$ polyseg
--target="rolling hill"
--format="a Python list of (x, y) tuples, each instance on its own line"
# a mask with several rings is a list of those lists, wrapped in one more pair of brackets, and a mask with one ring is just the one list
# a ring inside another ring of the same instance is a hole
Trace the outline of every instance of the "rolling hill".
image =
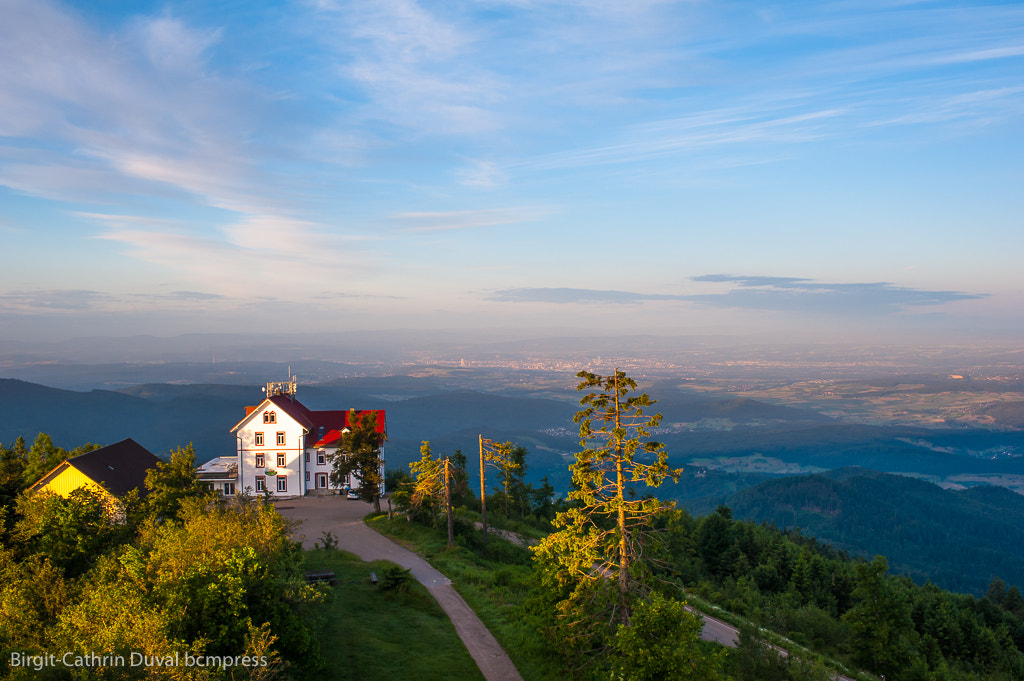
[(1024, 496), (999, 487), (983, 486), (957, 491), (944, 489), (925, 481), (858, 468), (845, 468), (822, 474), (789, 477), (763, 482), (738, 492), (724, 500), (737, 518), (773, 523), (780, 528), (796, 529), (847, 552), (869, 558), (877, 554), (885, 555), (894, 571), (908, 575), (920, 584), (927, 580), (949, 590), (981, 594), (997, 575), (1012, 584), (1024, 584)]

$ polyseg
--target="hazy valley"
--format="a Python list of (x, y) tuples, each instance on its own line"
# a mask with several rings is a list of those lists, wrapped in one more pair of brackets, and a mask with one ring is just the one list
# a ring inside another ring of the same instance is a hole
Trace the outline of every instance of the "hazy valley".
[[(664, 485), (657, 493), (699, 512), (710, 512), (720, 502), (735, 506), (737, 517), (773, 521), (781, 527), (799, 527), (856, 554), (890, 553), (896, 570), (978, 593), (995, 573), (1013, 583), (1024, 583), (1008, 553), (974, 575), (955, 578), (956, 567), (894, 552), (902, 521), (874, 527), (870, 533), (850, 531), (850, 525), (865, 522), (865, 508), (881, 509), (892, 498), (913, 498), (912, 490), (933, 489), (938, 507), (956, 507), (950, 500), (976, 498), (912, 484), (910, 476), (958, 491), (988, 484), (1024, 493), (1024, 383), (1014, 354), (983, 353), (929, 374), (919, 370), (951, 358), (926, 358), (909, 367), (898, 357), (872, 364), (854, 352), (843, 362), (825, 352), (747, 350), (690, 350), (670, 362), (644, 362), (643, 354), (589, 359), (629, 366), (665, 418), (654, 436), (666, 444), (672, 465), (685, 468), (681, 481)], [(199, 461), (235, 452), (230, 429), (262, 395), (259, 385), (290, 372), (300, 375), (300, 399), (312, 409), (386, 409), (388, 416), (388, 467), (403, 468), (418, 458), (420, 442), (429, 439), (435, 451), (475, 453), (478, 435), (527, 447), (528, 480), (548, 479), (560, 494), (568, 488), (568, 468), (578, 444), (572, 417), (577, 408), (574, 373), (588, 358), (571, 355), (555, 368), (542, 368), (540, 358), (522, 350), (503, 358), (442, 356), (422, 365), (407, 357), (388, 363), (349, 364), (320, 360), (284, 362), (148, 362), (95, 364), (37, 361), (8, 372), (28, 380), (0, 379), (0, 442), (47, 432), (63, 447), (112, 442), (130, 436), (161, 456), (178, 446), (194, 442)], [(978, 505), (936, 542), (946, 547), (952, 536), (999, 537), (976, 529), (992, 516), (1012, 517), (1003, 505)], [(901, 474), (902, 478), (827, 472), (849, 467)], [(801, 502), (785, 502), (780, 489), (799, 489)], [(998, 500), (1011, 503), (1024, 498), (1003, 496)], [(1005, 545), (1024, 546), (1007, 535)], [(850, 497), (854, 480), (860, 491)], [(889, 507), (889, 515), (907, 512)], [(74, 390), (39, 385), (74, 386)]]

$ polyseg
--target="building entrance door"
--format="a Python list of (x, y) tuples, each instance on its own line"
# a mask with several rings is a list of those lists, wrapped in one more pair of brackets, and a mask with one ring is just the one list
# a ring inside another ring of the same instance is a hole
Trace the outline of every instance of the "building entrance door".
[(328, 477), (326, 473), (316, 473), (316, 487), (321, 489), (327, 487), (327, 477)]

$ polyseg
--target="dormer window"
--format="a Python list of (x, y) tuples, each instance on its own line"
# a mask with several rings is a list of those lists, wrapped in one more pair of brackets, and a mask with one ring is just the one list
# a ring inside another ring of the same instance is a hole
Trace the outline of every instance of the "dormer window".
[(271, 424), (276, 423), (276, 412), (272, 411), (266, 411), (263, 415), (263, 419), (264, 423), (268, 423)]

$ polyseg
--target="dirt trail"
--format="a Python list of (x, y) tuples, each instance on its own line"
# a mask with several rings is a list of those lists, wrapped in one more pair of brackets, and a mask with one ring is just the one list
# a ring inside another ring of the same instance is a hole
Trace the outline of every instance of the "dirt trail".
[(304, 548), (312, 548), (325, 531), (330, 531), (337, 540), (339, 548), (354, 553), (363, 561), (386, 560), (411, 570), (411, 574), (429, 590), (450, 618), (457, 632), (487, 681), (522, 681), (521, 676), (505, 652), (472, 610), (451, 585), (450, 580), (419, 556), (369, 528), (361, 519), (373, 510), (371, 505), (360, 501), (346, 500), (335, 497), (308, 497), (292, 500), (282, 500), (276, 503), (277, 509), (287, 518), (301, 522), (296, 538), (302, 540)]

